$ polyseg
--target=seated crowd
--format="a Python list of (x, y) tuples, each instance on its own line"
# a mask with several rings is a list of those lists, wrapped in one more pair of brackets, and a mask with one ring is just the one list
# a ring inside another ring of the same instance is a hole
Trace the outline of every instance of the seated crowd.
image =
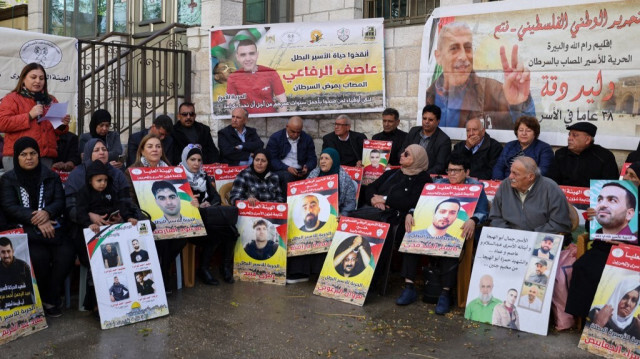
[[(219, 283), (209, 268), (216, 248), (222, 248), (220, 273), (226, 282), (233, 283), (233, 251), (238, 234), (235, 224), (238, 216), (236, 202), (286, 202), (287, 182), (336, 174), (339, 179), (339, 215), (361, 214), (355, 207), (379, 209), (383, 220), (399, 226), (389, 246), (385, 245), (381, 261), (398, 245), (403, 233), (412, 231), (414, 210), (425, 183), (476, 184), (481, 180), (503, 180), (491, 204), (483, 190), (474, 214), (463, 224), (462, 233), (472, 251), (482, 225), (566, 235), (565, 245), (570, 241), (572, 225), (570, 206), (559, 185), (589, 187), (589, 179), (618, 179), (619, 172), (612, 152), (594, 143), (597, 127), (587, 122), (579, 122), (568, 127), (568, 145), (553, 152), (551, 146), (539, 139), (540, 125), (536, 117), (520, 116), (514, 124), (515, 140), (503, 146), (485, 132), (483, 118), (471, 118), (466, 123), (466, 140), (452, 145), (451, 139), (439, 126), (441, 111), (437, 105), (427, 105), (422, 112), (422, 125), (414, 127), (407, 133), (399, 129), (399, 112), (391, 107), (382, 113), (383, 131), (371, 137), (375, 140), (393, 141), (388, 163), (394, 166), (361, 190), (360, 198), (356, 198), (357, 189), (341, 165), (362, 167), (363, 144), (367, 135), (351, 130), (352, 122), (348, 115), (337, 115), (333, 132), (324, 136), (319, 159), (312, 138), (303, 130), (304, 120), (298, 116), (291, 117), (283, 129), (271, 135), (266, 146), (255, 129), (248, 126), (248, 112), (240, 107), (233, 110), (230, 125), (218, 131), (218, 147), (213, 141), (210, 128), (196, 120), (195, 104), (186, 102), (179, 106), (176, 124), (166, 115), (158, 116), (150, 127), (129, 136), (125, 157), (117, 132), (110, 131), (111, 115), (105, 110), (96, 110), (92, 116), (88, 132), (78, 137), (68, 132), (68, 118), (59, 129), (48, 129), (57, 140), (58, 150), (30, 134), (7, 133), (3, 153), (6, 172), (0, 182), (0, 229), (9, 229), (18, 224), (28, 234), (31, 257), (46, 313), (50, 316), (61, 316), (61, 288), (77, 257), (84, 266), (90, 266), (81, 230), (88, 227), (95, 231), (102, 225), (147, 219), (148, 215), (140, 209), (127, 167), (150, 167), (183, 166), (195, 197), (190, 204), (199, 209), (209, 236), (205, 238), (163, 240), (156, 243), (166, 288), (170, 289), (170, 270), (175, 258), (189, 241), (199, 247), (198, 276), (205, 284), (215, 285)], [(596, 242), (586, 255), (576, 262), (566, 311), (576, 316), (586, 317), (612, 243)], [(429, 257), (429, 265), (438, 269), (442, 290), (437, 299), (436, 314), (449, 313), (451, 292), (455, 285), (458, 263), (456, 259)], [(203, 165), (215, 163), (248, 166), (235, 178), (226, 207), (211, 178), (203, 171)], [(288, 258), (287, 283), (297, 283), (319, 273), (325, 254)], [(415, 283), (421, 256), (403, 253), (401, 273), (406, 285), (396, 304), (409, 305), (418, 299)], [(640, 162), (634, 162), (624, 177), (639, 185)], [(9, 121), (10, 111), (3, 101), (0, 105), (0, 125)], [(442, 204), (455, 216), (460, 209), (460, 204), (452, 201)], [(64, 186), (54, 170), (71, 172)], [(154, 185), (154, 197), (170, 189)], [(95, 309), (95, 298), (88, 296), (84, 305)], [(257, 256), (267, 249), (256, 247), (252, 249)], [(474, 304), (478, 311), (487, 303)], [(633, 153), (629, 157), (637, 161), (640, 157)], [(166, 221), (175, 220), (165, 212)]]

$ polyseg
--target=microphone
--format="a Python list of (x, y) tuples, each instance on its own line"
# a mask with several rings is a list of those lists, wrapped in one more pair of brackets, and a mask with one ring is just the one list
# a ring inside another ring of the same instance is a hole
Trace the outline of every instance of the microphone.
[[(39, 100), (37, 100), (36, 103), (38, 105), (42, 105), (43, 103)], [(41, 115), (38, 115), (37, 118), (38, 122), (41, 118)]]

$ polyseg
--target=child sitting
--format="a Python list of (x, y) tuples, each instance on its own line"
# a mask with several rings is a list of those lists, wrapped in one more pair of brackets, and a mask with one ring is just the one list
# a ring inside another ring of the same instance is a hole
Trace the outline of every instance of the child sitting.
[(108, 175), (108, 168), (102, 161), (96, 160), (89, 165), (86, 170), (86, 184), (81, 190), (76, 193), (77, 212), (77, 222), (84, 227), (89, 227), (93, 232), (98, 233), (100, 225), (94, 224), (90, 217), (89, 212), (99, 215), (111, 223), (119, 223), (123, 221), (129, 221), (133, 226), (137, 224), (134, 211), (121, 200), (115, 191), (112, 184), (112, 180)]

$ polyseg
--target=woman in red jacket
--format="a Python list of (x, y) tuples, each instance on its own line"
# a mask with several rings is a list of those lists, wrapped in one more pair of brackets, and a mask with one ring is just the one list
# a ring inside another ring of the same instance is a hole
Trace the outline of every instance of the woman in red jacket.
[[(3, 152), (3, 164), (5, 171), (11, 170), (13, 166), (13, 146), (16, 140), (26, 136), (34, 138), (40, 146), (41, 152), (41, 163), (50, 168), (57, 154), (56, 134), (52, 125), (49, 121), (38, 122), (39, 117), (44, 116), (52, 103), (58, 103), (57, 99), (49, 94), (47, 90), (47, 81), (45, 69), (39, 63), (30, 63), (23, 68), (16, 86), (13, 91), (6, 95), (0, 102), (0, 132), (5, 133)], [(62, 121), (66, 131), (71, 116), (66, 115)]]

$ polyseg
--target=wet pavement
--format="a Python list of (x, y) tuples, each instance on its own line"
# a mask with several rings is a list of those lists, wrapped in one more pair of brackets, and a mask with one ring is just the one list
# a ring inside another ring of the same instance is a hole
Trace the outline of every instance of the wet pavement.
[(432, 358), (597, 358), (577, 348), (579, 337), (578, 331), (557, 332), (551, 328), (547, 337), (535, 335), (468, 321), (463, 318), (463, 311), (457, 308), (445, 316), (434, 315), (434, 305), (419, 302), (406, 307), (395, 306), (395, 298), (400, 292), (400, 279), (394, 277), (392, 289), (386, 296), (370, 295), (364, 306), (360, 307), (312, 295), (314, 284), (308, 283), (280, 286), (244, 282), (210, 287), (196, 282), (196, 287), (174, 292), (169, 298), (170, 316), (109, 330), (101, 330), (98, 321), (88, 312), (66, 309), (62, 317), (48, 319), (49, 328), (4, 345), (0, 349), (2, 358), (300, 358)]

